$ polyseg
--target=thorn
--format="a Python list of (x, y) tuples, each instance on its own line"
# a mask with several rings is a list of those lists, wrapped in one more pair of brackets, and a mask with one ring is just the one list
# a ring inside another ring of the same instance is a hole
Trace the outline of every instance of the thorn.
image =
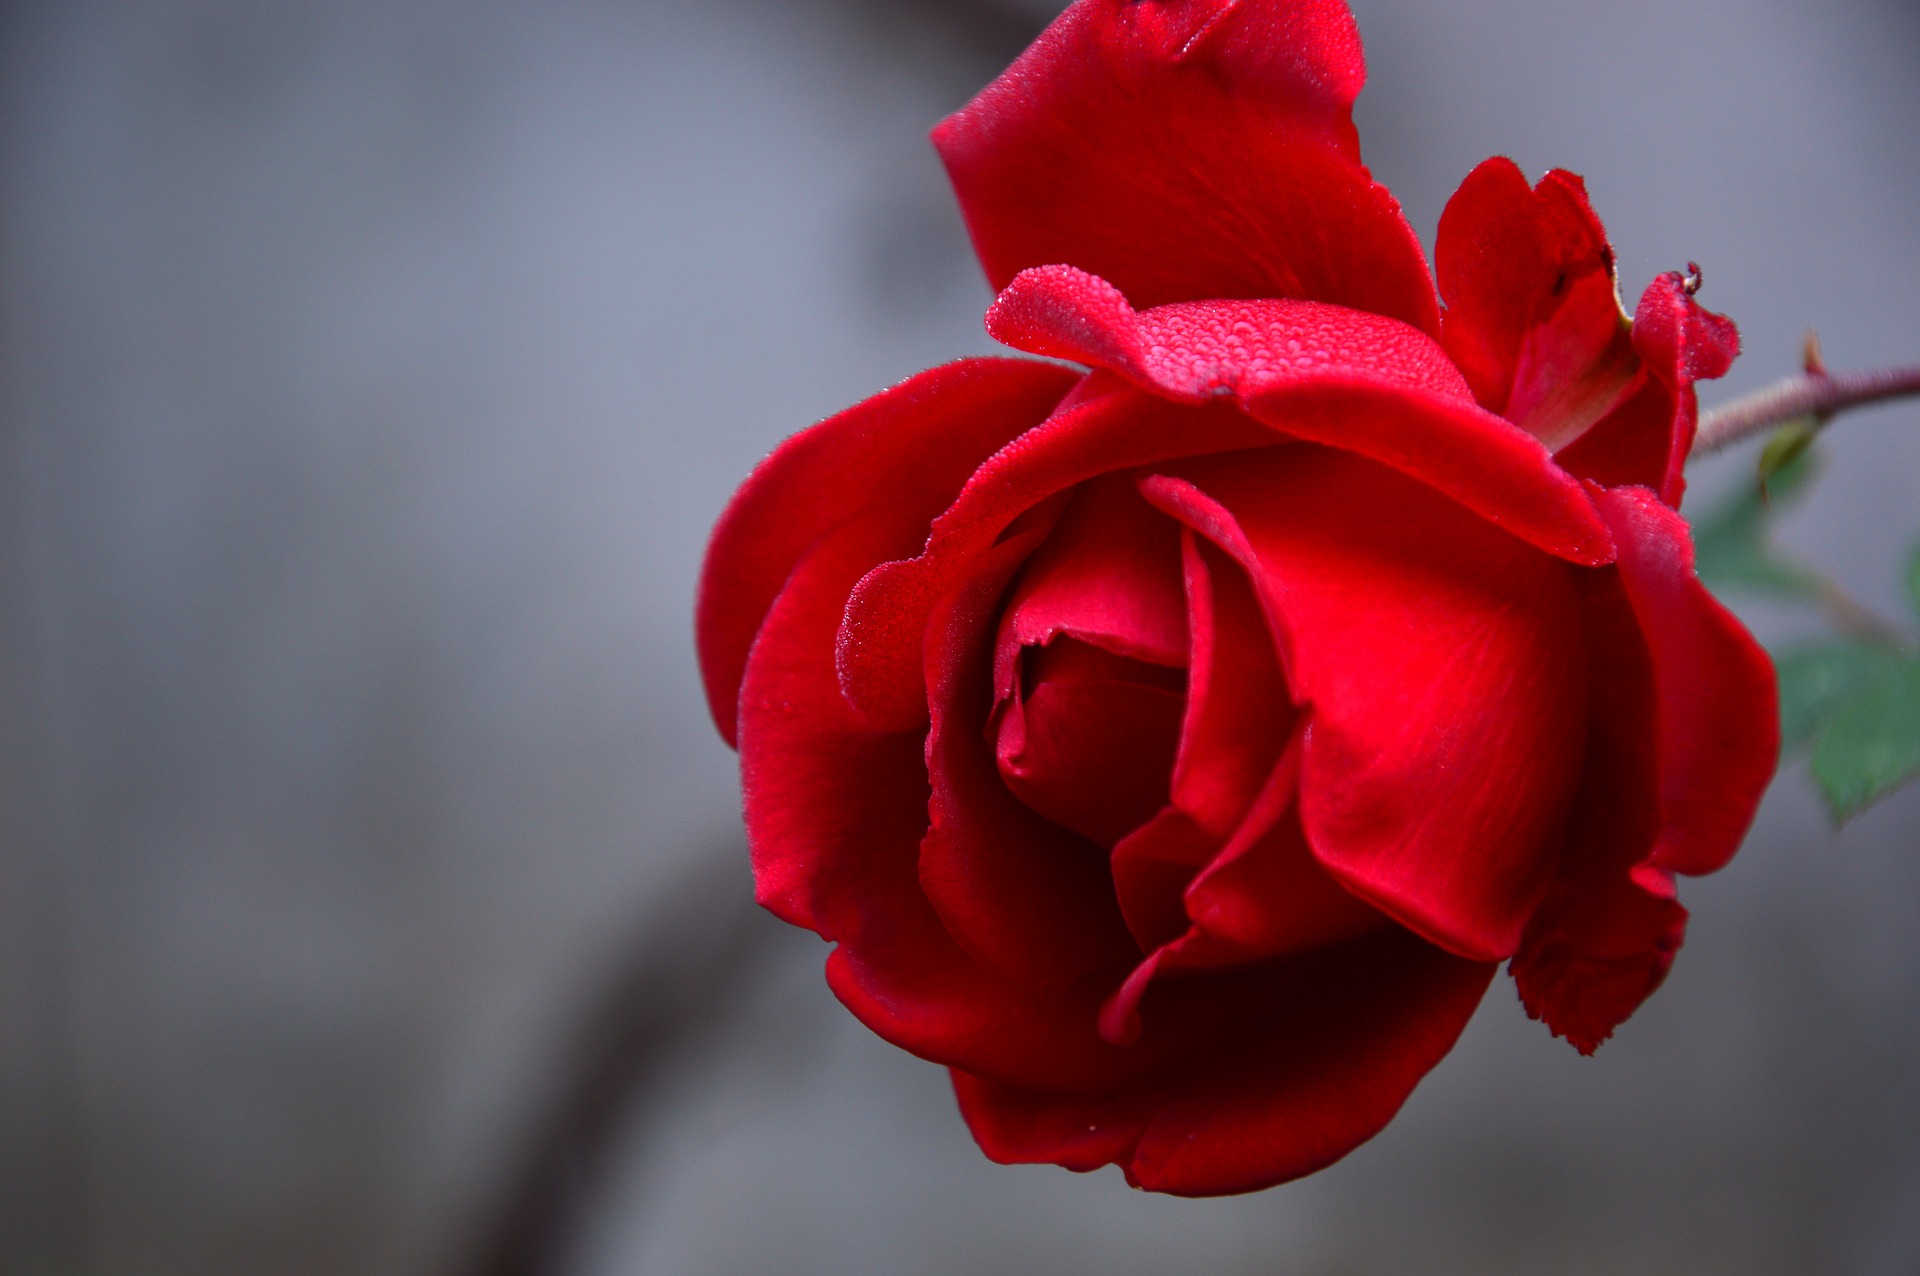
[(1803, 370), (1809, 377), (1827, 377), (1829, 373), (1824, 358), (1822, 346), (1817, 331), (1810, 329), (1805, 334), (1803, 345)]
[(1689, 261), (1683, 283), (1683, 290), (1686, 296), (1691, 297), (1697, 296), (1704, 284), (1704, 278), (1702, 270), (1698, 263)]

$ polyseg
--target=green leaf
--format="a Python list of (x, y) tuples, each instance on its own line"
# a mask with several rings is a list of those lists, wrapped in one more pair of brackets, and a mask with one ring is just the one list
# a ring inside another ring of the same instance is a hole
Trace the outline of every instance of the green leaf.
[(1882, 645), (1850, 641), (1833, 641), (1776, 652), (1774, 658), (1780, 694), (1782, 753), (1796, 750), (1809, 742), (1830, 717), (1884, 674), (1900, 665), (1905, 657), (1895, 649)]
[(1845, 821), (1920, 773), (1920, 659), (1907, 656), (1860, 691), (1825, 723), (1815, 739), (1810, 767), (1838, 823)]
[(1807, 457), (1820, 429), (1820, 423), (1815, 417), (1807, 416), (1785, 423), (1772, 432), (1764, 445), (1758, 460), (1758, 481), (1764, 497), (1781, 494), (1782, 483), (1795, 482), (1802, 486), (1811, 473), (1810, 467), (1795, 465)]
[(1742, 590), (1807, 601), (1818, 600), (1819, 577), (1772, 548), (1768, 535), (1769, 517), (1804, 492), (1817, 470), (1817, 452), (1804, 448), (1783, 460), (1759, 482), (1744, 487), (1721, 506), (1694, 523), (1696, 568), (1702, 580), (1715, 590)]

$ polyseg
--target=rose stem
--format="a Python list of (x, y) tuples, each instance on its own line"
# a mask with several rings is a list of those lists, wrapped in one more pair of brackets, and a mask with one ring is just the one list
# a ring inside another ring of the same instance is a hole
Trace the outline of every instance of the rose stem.
[[(1817, 332), (1807, 332), (1803, 353), (1804, 373), (1703, 415), (1690, 458), (1712, 453), (1753, 434), (1795, 420), (1811, 418), (1816, 431), (1824, 428), (1834, 415), (1848, 407), (1920, 393), (1920, 368), (1895, 369), (1836, 377), (1828, 371)], [(1806, 568), (1815, 580), (1818, 607), (1841, 634), (1881, 644), (1903, 644), (1905, 636), (1894, 626), (1855, 600), (1838, 582), (1816, 569)]]
[(1811, 372), (1785, 380), (1703, 414), (1690, 456), (1698, 458), (1719, 451), (1734, 443), (1787, 422), (1808, 417), (1823, 420), (1850, 408), (1920, 394), (1920, 366), (1852, 373)]

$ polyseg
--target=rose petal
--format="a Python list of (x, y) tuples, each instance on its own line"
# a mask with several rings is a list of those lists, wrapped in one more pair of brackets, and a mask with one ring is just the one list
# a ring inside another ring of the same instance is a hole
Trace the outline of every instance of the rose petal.
[(803, 555), (760, 630), (742, 686), (740, 747), (748, 831), (759, 899), (775, 913), (841, 944), (827, 964), (833, 990), (865, 1024), (892, 1043), (931, 1059), (1035, 1086), (1112, 1086), (1155, 1066), (1166, 1050), (1118, 1051), (1096, 1035), (1097, 1010), (1128, 962), (1074, 985), (1046, 990), (1020, 985), (984, 970), (958, 946), (921, 891), (918, 864), (927, 818), (927, 784), (920, 731), (883, 735), (867, 731), (840, 696), (831, 653), (846, 590), (890, 530), (883, 516), (866, 525), (857, 520), (826, 535)]
[[(1131, 839), (1116, 850), (1115, 869), (1124, 911), (1130, 900), (1120, 852), (1131, 851), (1134, 860), (1123, 866), (1140, 876), (1157, 869), (1160, 880), (1144, 879), (1132, 894), (1154, 909), (1153, 948), (1101, 1009), (1101, 1035), (1119, 1045), (1135, 1041), (1143, 1030), (1138, 1006), (1154, 981), (1161, 974), (1242, 965), (1350, 939), (1391, 924), (1386, 917), (1342, 889), (1316, 860), (1300, 826), (1297, 808), (1300, 744), (1296, 735), (1239, 826), (1215, 855), (1214, 842), (1173, 807), (1140, 832), (1158, 834), (1161, 843), (1136, 850)], [(1129, 925), (1145, 948), (1149, 942), (1133, 911), (1127, 911)], [(1180, 892), (1170, 907), (1165, 897)]]
[(1264, 614), (1244, 573), (1221, 554), (1203, 548), (1190, 532), (1181, 534), (1191, 649), (1188, 691), (1167, 809), (1114, 848), (1112, 871), (1124, 917), (1143, 950), (1150, 952), (1188, 929), (1182, 897), (1195, 872), (1212, 859), (1228, 835), (1240, 826), (1286, 746), (1295, 716)]
[(1262, 606), (1243, 570), (1190, 534), (1183, 537), (1192, 650), (1186, 713), (1172, 778), (1171, 801), (1205, 830), (1222, 837), (1239, 823), (1286, 746), (1296, 717)]
[(1528, 927), (1510, 969), (1527, 1011), (1588, 1055), (1660, 985), (1683, 939), (1687, 914), (1674, 898), (1670, 875), (1644, 864), (1660, 831), (1660, 814), (1654, 674), (1648, 647), (1617, 567), (1595, 572), (1584, 582), (1594, 694), (1582, 784), (1569, 825), (1568, 843), (1552, 886)]
[(933, 369), (788, 439), (744, 482), (716, 526), (702, 570), (696, 620), (699, 654), (709, 705), (720, 734), (735, 743), (738, 688), (755, 634), (798, 559), (816, 539), (851, 518), (882, 510), (893, 534), (875, 540), (875, 563), (918, 551), (934, 516), (947, 506), (982, 460), (1042, 419), (1075, 382), (1070, 371), (1029, 361), (978, 358)]
[(1389, 925), (1388, 918), (1343, 889), (1314, 856), (1301, 825), (1296, 801), (1261, 837), (1242, 843), (1237, 838), (1187, 887), (1186, 908), (1193, 922), (1189, 950), (1171, 954), (1169, 969), (1190, 969), (1233, 962), (1250, 962), (1342, 941)]
[(931, 602), (959, 569), (1026, 510), (1089, 477), (1171, 459), (1255, 447), (1289, 436), (1320, 442), (1381, 461), (1430, 483), (1515, 535), (1570, 561), (1589, 564), (1612, 561), (1611, 539), (1584, 489), (1554, 463), (1539, 443), (1510, 424), (1470, 405), (1370, 385), (1301, 383), (1298, 387), (1265, 392), (1250, 405), (1263, 426), (1225, 402), (1183, 407), (1134, 390), (1104, 390), (1057, 414), (983, 464), (947, 512), (936, 520), (923, 555), (878, 566), (854, 589), (837, 650), (843, 691), (875, 729), (904, 729), (924, 721), (925, 701), (920, 642)]
[(992, 726), (999, 772), (1008, 789), (1033, 811), (1108, 848), (1151, 818), (1165, 804), (1185, 700), (1178, 688), (1153, 684), (1151, 677), (1178, 678), (1179, 672), (1121, 658), (1064, 637), (1048, 648), (1028, 651), (1028, 663), (1038, 666), (1031, 694), (1013, 699)]
[(1018, 439), (981, 465), (951, 507), (935, 521), (924, 552), (917, 558), (881, 564), (859, 583), (848, 603), (836, 653), (843, 692), (873, 727), (904, 730), (926, 721), (926, 693), (922, 641), (933, 600), (1016, 519), (1043, 502), (1091, 478), (1165, 458), (1254, 446), (1272, 439), (1272, 433), (1225, 404), (1191, 408), (1159, 401), (1130, 388), (1087, 395)]
[(1065, 262), (1109, 278), (1142, 305), (1212, 298), (1286, 297), (1327, 301), (1437, 330), (1437, 309), (1423, 254), (1392, 196), (1362, 167), (1348, 109), (1366, 77), (1357, 30), (1342, 0), (1081, 0), (1060, 17), (1008, 71), (933, 132), (990, 280), (997, 289), (1027, 267)]
[(1656, 279), (1644, 293), (1635, 316), (1631, 340), (1646, 369), (1632, 394), (1580, 438), (1560, 452), (1557, 459), (1568, 472), (1608, 487), (1638, 485), (1654, 488), (1667, 504), (1677, 509), (1685, 490), (1684, 467), (1696, 433), (1698, 410), (1695, 381), (1723, 377), (1740, 351), (1738, 331), (1731, 320), (1703, 309), (1687, 292), (1683, 276), (1671, 272)]
[(1626, 395), (1641, 367), (1616, 288), (1613, 254), (1579, 177), (1556, 169), (1531, 188), (1511, 160), (1496, 157), (1477, 167), (1453, 196), (1441, 218), (1434, 254), (1445, 307), (1442, 336), (1447, 351), (1466, 375), (1481, 405), (1515, 422), (1556, 451), (1578, 438)]
[(1586, 564), (1609, 561), (1612, 547), (1578, 482), (1555, 464), (1541, 441), (1470, 403), (1470, 390), (1441, 348), (1423, 333), (1379, 316), (1299, 302), (1223, 302), (1170, 306), (1137, 314), (1109, 283), (1069, 267), (1055, 266), (1026, 271), (1002, 294), (989, 314), (989, 327), (1000, 339), (1034, 353), (1079, 359), (1118, 373), (1165, 397), (1194, 403), (1230, 393), (1257, 418), (1290, 435), (1368, 456), (1420, 478), (1551, 552)]
[(1303, 825), (1319, 860), (1346, 889), (1448, 950), (1480, 960), (1509, 957), (1551, 877), (1561, 830), (1578, 776), (1585, 725), (1585, 663), (1579, 605), (1567, 568), (1399, 474), (1323, 449), (1299, 448), (1181, 466), (1183, 477), (1148, 480), (1147, 497), (1246, 564), (1285, 639), (1284, 662), (1308, 723), (1300, 784)]
[(1548, 553), (1585, 566), (1610, 561), (1614, 553), (1609, 536), (1585, 495), (1532, 437), (1474, 406), (1358, 387), (1302, 386), (1267, 392), (1248, 405), (1252, 414), (1299, 440), (1323, 444), (1391, 467), (1454, 499), (1490, 523)]
[[(1141, 951), (1151, 953), (1182, 935), (1189, 927), (1183, 896), (1194, 875), (1218, 854), (1224, 839), (1200, 827), (1190, 815), (1169, 805), (1114, 846), (1110, 867), (1123, 916)], [(1110, 1034), (1116, 1039), (1130, 1034)]]
[(1618, 489), (1595, 493), (1622, 549), (1618, 572), (1651, 652), (1662, 826), (1653, 860), (1659, 867), (1686, 874), (1710, 873), (1722, 867), (1738, 849), (1776, 768), (1780, 749), (1777, 684), (1771, 660), (1736, 618), (1715, 600), (1694, 574), (1691, 541), (1684, 520), (1644, 489)]
[(1272, 1186), (1323, 1168), (1379, 1132), (1417, 1083), (1452, 1047), (1481, 998), (1495, 967), (1453, 957), (1398, 929), (1275, 963), (1251, 976), (1237, 993), (1242, 1005), (1260, 1007), (1238, 1040), (1225, 1040), (1193, 1065), (1109, 1092), (1067, 1093), (999, 1084), (957, 1071), (954, 1078), (962, 1112), (986, 1156), (1003, 1163), (1060, 1162), (1080, 1170), (1115, 1161), (1137, 1187), (1191, 1196), (1230, 1194)]
[(833, 637), (847, 592), (894, 533), (891, 519), (882, 512), (841, 524), (806, 549), (759, 629), (741, 684), (738, 719), (744, 813), (759, 902), (784, 920), (833, 939), (858, 929), (876, 874), (912, 870), (927, 826), (928, 787), (920, 733), (875, 733), (865, 727), (841, 697), (831, 663)]
[(1081, 484), (1051, 535), (1023, 571), (1001, 621), (995, 656), (994, 685), (996, 700), (1013, 695), (1017, 659), (1022, 648), (1046, 645), (1063, 634), (1121, 656), (1177, 668), (1187, 665), (1187, 638), (1178, 528), (1141, 499), (1128, 475), (1117, 475)]
[(1072, 266), (1055, 264), (1023, 270), (999, 295), (985, 317), (989, 333), (1005, 344), (1033, 353), (1110, 368), (1143, 387), (1173, 398), (1197, 403), (1224, 392), (1248, 397), (1262, 390), (1302, 380), (1342, 379), (1423, 390), (1447, 398), (1470, 399), (1470, 388), (1440, 345), (1422, 330), (1392, 318), (1320, 302), (1292, 300), (1210, 300), (1164, 305), (1138, 313), (1111, 282)]
[(927, 634), (930, 719), (925, 760), (932, 787), (929, 828), (920, 850), (921, 888), (955, 939), (978, 961), (997, 972), (1023, 982), (1062, 985), (1099, 968), (1128, 960), (1136, 950), (1120, 915), (1103, 850), (1081, 836), (1040, 816), (1008, 792), (986, 739), (994, 622), (1009, 580), (1048, 529), (1036, 528), (993, 547), (934, 609)]

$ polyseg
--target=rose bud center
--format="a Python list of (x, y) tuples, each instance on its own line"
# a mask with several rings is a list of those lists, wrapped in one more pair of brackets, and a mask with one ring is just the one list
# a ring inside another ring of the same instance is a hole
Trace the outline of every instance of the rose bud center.
[(1165, 806), (1185, 702), (1186, 670), (1134, 659), (1067, 636), (1058, 636), (1044, 644), (1020, 650), (1018, 699), (1003, 702), (989, 727), (1001, 775), (1010, 790), (1032, 810), (1109, 848)]

